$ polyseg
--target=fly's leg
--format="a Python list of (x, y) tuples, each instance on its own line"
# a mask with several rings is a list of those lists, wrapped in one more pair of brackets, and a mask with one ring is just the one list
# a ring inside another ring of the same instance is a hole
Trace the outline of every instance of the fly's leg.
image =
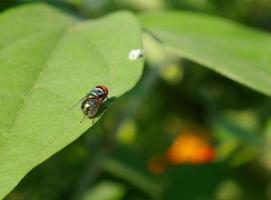
[[(81, 124), (87, 117), (85, 114), (84, 116), (80, 121)], [(92, 124), (93, 126), (95, 122), (95, 118), (92, 118)]]
[(105, 99), (102, 100), (101, 103), (106, 103), (104, 102), (108, 101), (109, 97), (108, 99), (108, 96), (106, 96)]
[(86, 118), (86, 115), (84, 115), (82, 119), (80, 121), (81, 124)]

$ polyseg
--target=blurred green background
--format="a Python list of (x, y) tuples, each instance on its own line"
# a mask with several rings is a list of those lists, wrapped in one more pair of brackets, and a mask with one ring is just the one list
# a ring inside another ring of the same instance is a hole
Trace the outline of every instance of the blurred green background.
[[(148, 34), (143, 34), (144, 42), (149, 44), (146, 50), (147, 60), (143, 76), (137, 86), (130, 92), (118, 99), (93, 128), (85, 133), (77, 140), (30, 172), (6, 199), (11, 200), (57, 199), (86, 200), (118, 200), (122, 199), (135, 200), (155, 199), (178, 200), (258, 200), (271, 199), (271, 99), (240, 85), (203, 67), (189, 61), (176, 57), (151, 40)], [(118, 10), (125, 9), (137, 13), (155, 10), (185, 10), (210, 14), (225, 17), (260, 29), (271, 30), (271, 0), (54, 0), (46, 2), (84, 18), (96, 18)], [(11, 7), (35, 1), (31, 0), (1, 0), (0, 5), (1, 12)]]

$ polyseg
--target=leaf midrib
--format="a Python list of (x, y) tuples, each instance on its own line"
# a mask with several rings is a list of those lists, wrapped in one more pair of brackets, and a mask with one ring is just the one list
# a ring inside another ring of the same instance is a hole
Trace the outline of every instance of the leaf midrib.
[[(10, 124), (10, 125), (7, 130), (10, 132), (14, 126), (15, 126), (19, 116), (21, 115), (25, 106), (24, 106), (27, 100), (32, 94), (35, 88), (37, 83), (40, 79), (44, 70), (48, 63), (48, 62), (53, 54), (54, 51), (60, 43), (62, 39), (67, 32), (69, 30), (76, 24), (77, 20), (74, 20), (64, 28), (59, 34), (55, 41), (54, 45), (52, 45), (51, 49), (50, 49), (48, 54), (44, 60), (42, 65), (40, 68), (39, 72), (36, 76), (36, 78), (33, 82), (31, 86), (32, 87), (29, 87), (27, 94), (26, 92), (19, 107), (15, 112), (16, 113), (14, 118)], [(7, 138), (7, 140), (8, 142), (10, 138)]]
[(13, 46), (14, 45), (18, 44), (20, 42), (27, 40), (29, 38), (31, 38), (35, 36), (40, 34), (44, 34), (44, 31), (40, 31), (33, 33), (24, 35), (21, 37), (19, 37), (10, 42), (9, 42), (5, 44), (0, 47), (0, 55), (3, 51), (4, 50), (5, 50)]

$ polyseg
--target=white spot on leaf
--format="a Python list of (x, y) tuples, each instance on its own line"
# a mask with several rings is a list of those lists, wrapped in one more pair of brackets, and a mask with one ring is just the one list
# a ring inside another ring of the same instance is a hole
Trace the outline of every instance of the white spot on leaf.
[(130, 51), (129, 54), (129, 59), (132, 60), (136, 60), (140, 58), (141, 57), (143, 57), (143, 50), (141, 49), (134, 49)]

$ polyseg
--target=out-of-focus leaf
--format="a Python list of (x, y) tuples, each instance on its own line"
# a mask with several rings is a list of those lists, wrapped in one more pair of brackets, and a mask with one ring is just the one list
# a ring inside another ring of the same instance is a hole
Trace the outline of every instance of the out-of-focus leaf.
[(170, 185), (167, 189), (165, 195), (165, 199), (185, 199), (189, 200), (200, 199), (215, 199), (214, 195), (217, 185), (227, 176), (228, 168), (224, 165), (218, 163), (214, 164), (190, 165), (180, 165), (169, 168), (167, 172), (167, 176), (169, 177)]
[(258, 155), (267, 147), (267, 143), (261, 136), (257, 131), (248, 128), (243, 126), (236, 122), (235, 118), (229, 115), (216, 115), (216, 119), (213, 123), (213, 131), (217, 139), (219, 144), (217, 148), (217, 158), (222, 160), (226, 159), (230, 159), (230, 164), (235, 166), (243, 164), (254, 159)]
[(125, 187), (121, 184), (108, 181), (106, 181), (99, 183), (99, 184), (92, 188), (84, 195), (83, 200), (118, 200), (122, 199), (125, 194)]
[(126, 181), (131, 184), (150, 195), (153, 198), (158, 198), (162, 193), (162, 189), (160, 185), (152, 180), (146, 175), (135, 169), (115, 159), (109, 158), (104, 158), (103, 164), (102, 167), (105, 171), (113, 175)]
[(233, 180), (223, 180), (219, 185), (216, 192), (216, 199), (219, 200), (226, 200), (230, 199), (235, 200), (239, 200), (243, 199), (243, 192), (239, 184), (237, 183)]
[(213, 122), (213, 129), (215, 134), (218, 138), (222, 140), (233, 139), (235, 138), (252, 145), (266, 145), (266, 143), (261, 136), (257, 133), (259, 132), (249, 129), (245, 128), (241, 126), (233, 120), (225, 115), (216, 115), (216, 117), (214, 121)]
[(271, 86), (271, 70), (270, 66), (271, 58), (271, 36), (266, 33), (248, 28), (239, 24), (223, 19), (206, 15), (186, 12), (153, 12), (140, 15), (142, 21), (147, 29), (159, 40), (178, 54), (183, 57), (199, 63), (215, 71), (240, 83), (250, 87), (267, 95), (271, 95), (270, 84)]
[(59, 10), (44, 4), (33, 4), (14, 8), (0, 14), (0, 20), (0, 129), (0, 198), (2, 198), (22, 179), (24, 175), (37, 165), (73, 141), (93, 124), (88, 119), (81, 123), (82, 115), (79, 106), (71, 111), (70, 107), (87, 93), (90, 89), (98, 84), (104, 84), (110, 89), (109, 97), (118, 97), (132, 88), (141, 76), (143, 64), (143, 59), (132, 61), (128, 59), (128, 54), (133, 48), (141, 48), (140, 26), (134, 16), (127, 12), (119, 12), (95, 21), (84, 21), (63, 13)]

